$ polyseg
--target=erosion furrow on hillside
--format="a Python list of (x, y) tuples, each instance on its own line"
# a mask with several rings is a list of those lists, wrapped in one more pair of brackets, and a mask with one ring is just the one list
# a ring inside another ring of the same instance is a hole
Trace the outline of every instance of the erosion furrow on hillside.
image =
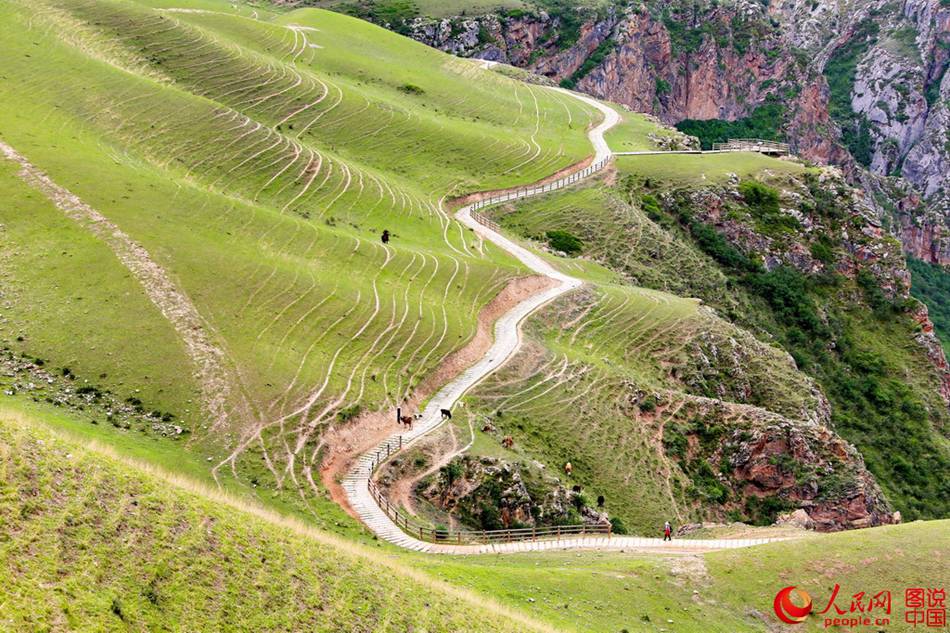
[(241, 398), (240, 394), (232, 393), (233, 381), (227, 368), (228, 360), (226, 353), (214, 339), (214, 335), (189, 298), (177, 285), (168, 273), (144, 248), (103, 215), (66, 189), (56, 183), (7, 143), (0, 141), (0, 151), (6, 159), (20, 165), (19, 178), (45, 196), (62, 212), (106, 243), (112, 250), (117, 258), (138, 280), (148, 297), (172, 324), (182, 340), (194, 365), (194, 370), (201, 388), (203, 404), (208, 413), (214, 428), (225, 428), (229, 414), (234, 403), (232, 397)]

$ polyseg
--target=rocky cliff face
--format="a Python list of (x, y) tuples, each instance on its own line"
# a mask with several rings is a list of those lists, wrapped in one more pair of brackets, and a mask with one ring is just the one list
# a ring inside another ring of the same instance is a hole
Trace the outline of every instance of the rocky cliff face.
[(640, 111), (653, 112), (669, 123), (685, 119), (735, 119), (746, 115), (769, 95), (777, 94), (787, 83), (798, 75), (798, 64), (787, 52), (776, 32), (768, 27), (749, 27), (749, 34), (739, 34), (734, 27), (738, 16), (734, 10), (718, 7), (702, 17), (703, 25), (688, 25), (692, 32), (709, 32), (710, 36), (697, 41), (684, 38), (668, 28), (667, 23), (646, 11), (628, 13), (615, 30), (616, 47), (603, 63), (578, 82), (577, 88), (597, 96), (618, 101)]
[(707, 518), (721, 519), (738, 512), (757, 523), (769, 523), (784, 509), (796, 509), (805, 513), (812, 528), (821, 531), (837, 531), (900, 522), (867, 468), (859, 452), (827, 426), (819, 424), (804, 424), (776, 416), (765, 416), (758, 420), (748, 414), (724, 413), (725, 405), (714, 400), (687, 404), (689, 415), (665, 426), (663, 442), (667, 455), (692, 477), (698, 496), (711, 498), (719, 502), (719, 506), (706, 506)]
[(858, 172), (899, 182), (913, 191), (918, 204), (876, 204), (879, 214), (891, 213), (896, 205), (900, 236), (908, 253), (931, 262), (950, 263), (944, 236), (950, 225), (950, 80), (946, 71), (950, 60), (950, 6), (941, 0), (838, 2), (830, 0), (787, 0), (763, 4), (746, 0), (686, 4), (673, 0), (645, 4), (618, 2), (607, 11), (588, 15), (574, 39), (564, 39), (563, 17), (540, 11), (432, 21), (419, 18), (413, 25), (413, 37), (459, 55), (482, 57), (521, 66), (591, 94), (654, 114), (670, 124), (686, 119), (741, 119), (770, 99), (785, 104), (785, 119), (778, 123), (798, 154), (817, 163), (841, 165), (855, 183), (868, 180)]

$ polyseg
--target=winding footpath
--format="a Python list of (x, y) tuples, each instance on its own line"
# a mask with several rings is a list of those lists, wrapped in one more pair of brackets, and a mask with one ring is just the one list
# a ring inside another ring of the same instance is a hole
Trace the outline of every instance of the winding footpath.
[[(455, 218), (486, 240), (505, 250), (534, 272), (556, 280), (556, 285), (525, 300), (498, 319), (494, 326), (494, 343), (481, 359), (439, 390), (430, 400), (421, 417), (408, 432), (397, 431), (387, 439), (360, 456), (344, 480), (343, 488), (352, 509), (379, 538), (408, 549), (425, 553), (452, 554), (508, 553), (532, 551), (573, 549), (634, 550), (680, 553), (735, 548), (761, 544), (782, 539), (756, 539), (680, 540), (664, 543), (662, 539), (625, 536), (592, 535), (565, 537), (555, 540), (520, 541), (479, 545), (456, 545), (432, 543), (417, 539), (403, 531), (378, 504), (369, 490), (369, 484), (378, 456), (385, 456), (403, 449), (443, 424), (439, 409), (449, 409), (471, 388), (507, 361), (521, 345), (520, 321), (542, 306), (582, 285), (582, 281), (558, 271), (540, 257), (492, 229), (478, 222), (472, 215), (473, 210), (485, 204), (474, 203), (457, 210)], [(599, 110), (605, 119), (587, 133), (595, 151), (592, 173), (604, 165), (612, 154), (603, 134), (621, 120), (615, 110), (590, 98), (562, 89), (556, 89)], [(576, 182), (576, 178), (567, 177), (543, 188), (522, 190), (504, 199), (512, 199), (530, 196), (560, 188)]]

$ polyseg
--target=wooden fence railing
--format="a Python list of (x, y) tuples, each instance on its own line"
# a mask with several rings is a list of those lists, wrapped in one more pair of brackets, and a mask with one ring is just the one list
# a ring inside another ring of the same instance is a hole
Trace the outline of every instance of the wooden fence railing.
[(609, 537), (613, 534), (611, 523), (595, 524), (574, 524), (568, 525), (518, 528), (491, 530), (460, 530), (433, 528), (422, 524), (391, 503), (375, 483), (369, 480), (369, 491), (379, 506), (395, 524), (408, 534), (423, 541), (447, 544), (484, 544), (557, 539), (562, 538), (589, 535), (596, 535)]
[(488, 224), (479, 219), (480, 215), (474, 212), (479, 209), (504, 202), (528, 197), (560, 189), (577, 182), (590, 175), (604, 168), (611, 158), (606, 158), (598, 162), (590, 165), (583, 169), (551, 182), (540, 185), (528, 186), (512, 190), (474, 202), (471, 206), (473, 218), (495, 230), (498, 226), (486, 218)]

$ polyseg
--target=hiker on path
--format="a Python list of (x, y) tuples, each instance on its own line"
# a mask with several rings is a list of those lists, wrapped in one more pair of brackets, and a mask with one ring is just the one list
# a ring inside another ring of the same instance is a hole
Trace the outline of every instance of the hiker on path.
[(664, 522), (664, 534), (663, 541), (672, 541), (672, 527), (669, 521)]

